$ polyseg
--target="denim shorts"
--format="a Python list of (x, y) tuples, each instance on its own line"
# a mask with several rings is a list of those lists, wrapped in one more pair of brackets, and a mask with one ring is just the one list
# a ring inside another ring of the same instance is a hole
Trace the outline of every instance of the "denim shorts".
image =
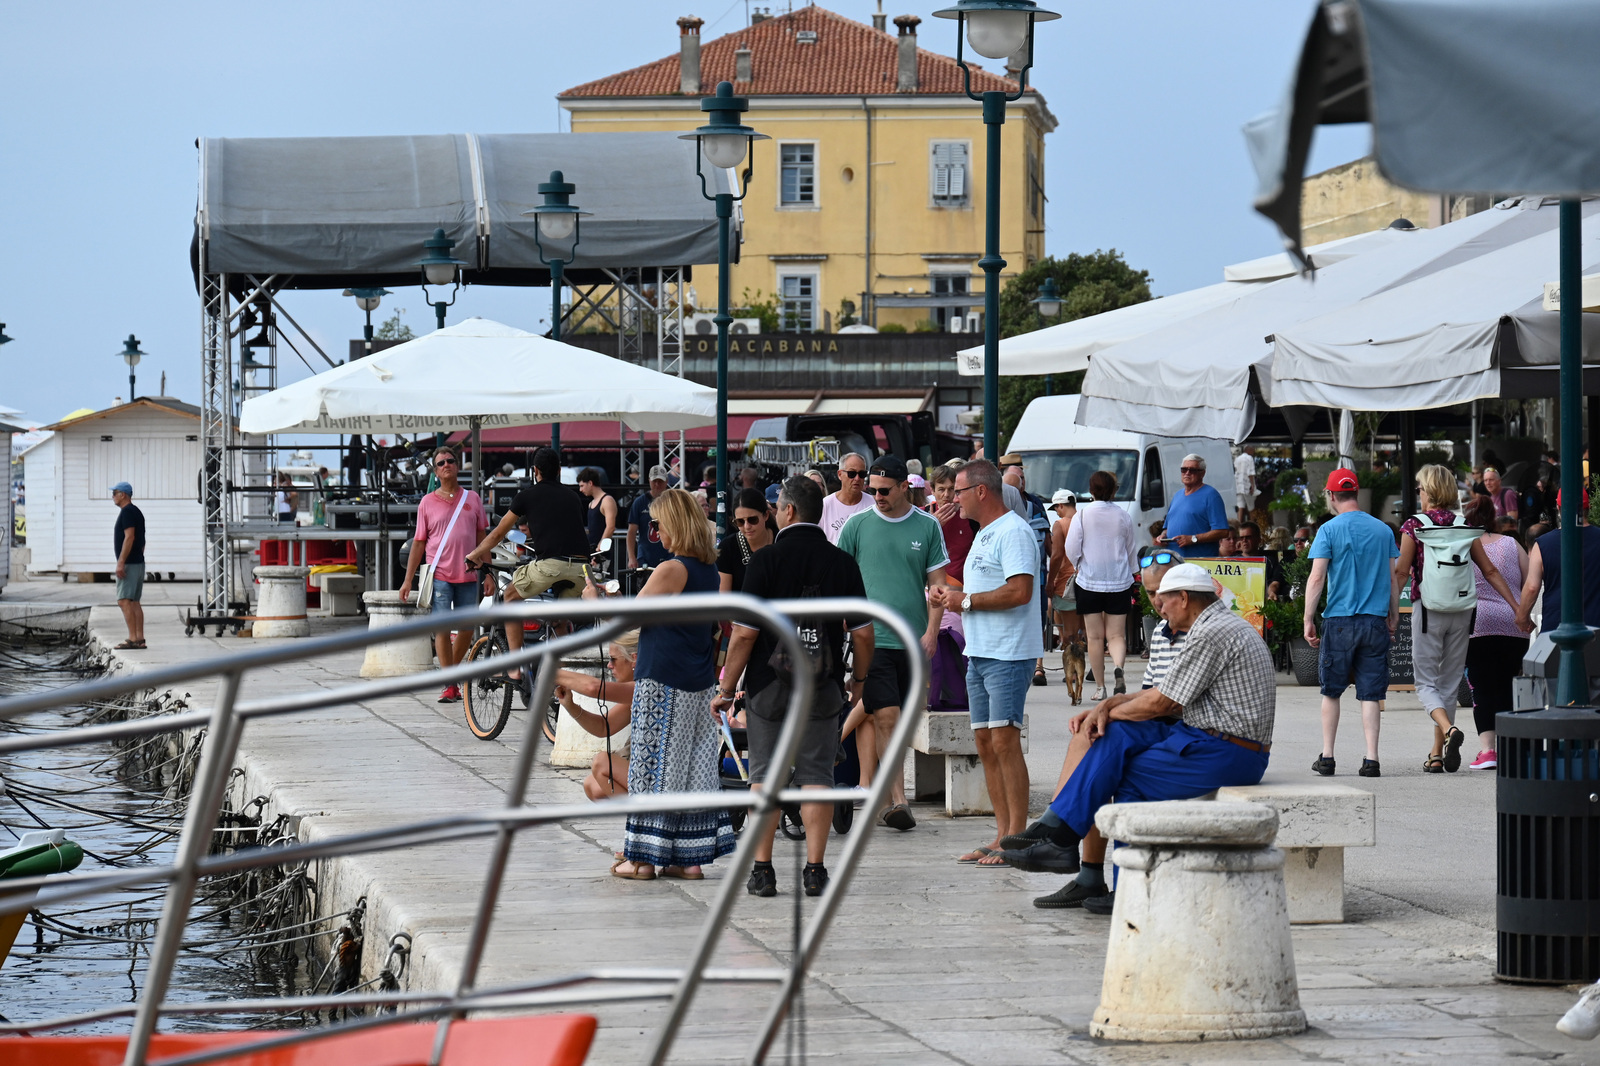
[(1388, 678), (1388, 655), (1391, 639), (1385, 617), (1373, 614), (1324, 618), (1320, 644), (1319, 673), (1322, 695), (1339, 698), (1350, 683), (1355, 684), (1357, 700), (1365, 702), (1380, 701), (1386, 697)]
[(1006, 660), (972, 656), (968, 658), (967, 689), (971, 725), (974, 730), (1006, 726), (1022, 727), (1025, 701), (1036, 666), (1036, 659)]
[(446, 613), (458, 610), (470, 610), (478, 606), (481, 599), (481, 584), (477, 581), (454, 583), (435, 578), (433, 582), (433, 591), (430, 609), (430, 613)]

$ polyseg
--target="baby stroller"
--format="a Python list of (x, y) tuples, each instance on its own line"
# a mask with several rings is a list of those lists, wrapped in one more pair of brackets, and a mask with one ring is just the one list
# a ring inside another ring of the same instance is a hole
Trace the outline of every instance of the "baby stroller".
[[(743, 727), (732, 727), (731, 732), (737, 755), (726, 750), (726, 740), (721, 755), (720, 782), (723, 791), (748, 791), (750, 782), (739, 772), (742, 765), (748, 774), (748, 733)], [(853, 733), (841, 742), (834, 768), (834, 783), (836, 787), (855, 787), (860, 781), (860, 765), (856, 747), (856, 739)], [(798, 841), (806, 838), (798, 804), (783, 804), (779, 827), (785, 838)], [(832, 822), (834, 831), (841, 835), (848, 833), (853, 823), (854, 803), (847, 801), (835, 802)], [(735, 833), (741, 832), (748, 812), (744, 807), (730, 809), (729, 814)], [(841, 730), (850, 709), (848, 703), (840, 710), (837, 727)], [(735, 709), (744, 710), (742, 697)]]

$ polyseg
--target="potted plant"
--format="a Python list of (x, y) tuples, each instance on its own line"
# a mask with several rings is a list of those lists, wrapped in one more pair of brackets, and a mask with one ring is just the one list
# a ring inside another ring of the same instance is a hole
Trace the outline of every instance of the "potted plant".
[(1151, 638), (1157, 625), (1159, 624), (1161, 617), (1154, 607), (1142, 582), (1136, 582), (1135, 586), (1144, 638), (1144, 648), (1149, 650)]
[(1272, 490), (1276, 497), (1267, 506), (1271, 525), (1291, 528), (1298, 523), (1300, 515), (1306, 512), (1306, 473), (1303, 469), (1290, 467), (1280, 471), (1274, 480)]
[(1267, 624), (1266, 639), (1276, 661), (1282, 662), (1285, 658), (1300, 685), (1317, 685), (1319, 681), (1317, 662), (1318, 652), (1307, 643), (1303, 635), (1305, 603), (1305, 585), (1311, 569), (1311, 559), (1303, 552), (1283, 564), (1283, 579), (1292, 593), (1288, 602), (1269, 599), (1262, 605), (1262, 612)]

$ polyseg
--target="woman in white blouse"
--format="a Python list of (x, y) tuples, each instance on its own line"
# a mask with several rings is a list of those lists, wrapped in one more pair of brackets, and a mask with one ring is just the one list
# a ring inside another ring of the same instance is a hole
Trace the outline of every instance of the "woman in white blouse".
[(1065, 552), (1075, 571), (1076, 605), (1087, 635), (1087, 660), (1098, 688), (1095, 699), (1100, 701), (1107, 696), (1103, 668), (1108, 641), (1114, 666), (1114, 693), (1125, 693), (1126, 619), (1133, 602), (1132, 586), (1137, 572), (1137, 551), (1132, 520), (1127, 511), (1112, 502), (1117, 486), (1115, 475), (1103, 470), (1092, 474), (1088, 486), (1094, 501), (1080, 506), (1066, 536)]

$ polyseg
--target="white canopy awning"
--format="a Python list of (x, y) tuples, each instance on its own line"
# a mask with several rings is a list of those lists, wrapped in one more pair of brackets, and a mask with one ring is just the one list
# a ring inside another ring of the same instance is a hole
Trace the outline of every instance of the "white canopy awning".
[[(1559, 362), (1559, 313), (1545, 308), (1545, 282), (1559, 251), (1556, 204), (1531, 199), (1526, 206), (1543, 225), (1540, 233), (1462, 261), (1444, 260), (1438, 267), (1326, 315), (1276, 331), (1270, 381), (1262, 380), (1262, 395), (1274, 405), (1315, 404), (1370, 410), (1410, 410), (1437, 407), (1501, 395), (1502, 373), (1524, 366), (1548, 366)], [(1589, 227), (1580, 254), (1588, 270), (1600, 261), (1600, 233)], [(1591, 352), (1600, 336), (1600, 323), (1584, 322)], [(1600, 202), (1584, 203), (1585, 217), (1600, 215)]]
[[(1234, 302), (1261, 289), (1266, 284), (1296, 275), (1297, 268), (1287, 251), (1225, 267), (1222, 282), (1002, 339), (999, 346), (1001, 376), (1073, 372), (1085, 369), (1091, 357), (1098, 352)], [(1403, 239), (1407, 230), (1386, 229), (1327, 242), (1308, 250), (1319, 269)], [(981, 345), (958, 352), (958, 370), (961, 375), (980, 376), (983, 372), (983, 349)]]
[(243, 433), (408, 434), (465, 431), (475, 423), (485, 428), (580, 420), (617, 420), (638, 431), (655, 432), (692, 428), (715, 422), (716, 393), (707, 387), (485, 319), (474, 318), (244, 402), (239, 427)]
[(1362, 299), (1554, 228), (1557, 212), (1536, 210), (1537, 203), (1504, 205), (1506, 209), (1485, 211), (1436, 229), (1411, 231), (1382, 247), (1317, 271), (1315, 275), (1274, 282), (1233, 303), (1103, 351), (1089, 363), (1077, 420), (1082, 424), (1176, 436), (1203, 436), (1240, 440), (1254, 425), (1255, 405), (1251, 378), (1261, 383), (1264, 399), (1276, 405), (1296, 402), (1265, 394), (1270, 380), (1273, 336), (1298, 324), (1342, 309)]

